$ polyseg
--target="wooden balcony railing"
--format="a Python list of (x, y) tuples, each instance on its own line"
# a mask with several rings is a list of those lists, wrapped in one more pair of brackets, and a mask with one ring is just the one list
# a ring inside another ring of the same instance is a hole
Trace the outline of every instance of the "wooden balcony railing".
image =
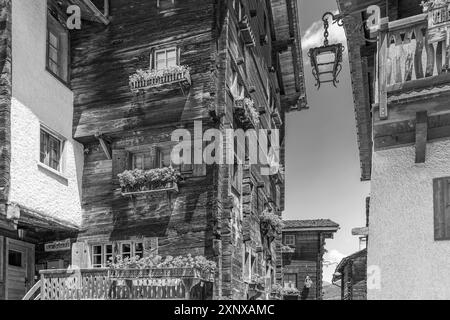
[(386, 23), (381, 27), (378, 39), (378, 94), (375, 102), (379, 103), (381, 120), (387, 118), (387, 102), (389, 94), (405, 91), (413, 91), (417, 88), (431, 86), (435, 82), (432, 78), (441, 76), (449, 71), (449, 54), (448, 31), (444, 28), (430, 28), (430, 19), (435, 19), (431, 24), (437, 23), (450, 26), (448, 18), (448, 12), (444, 15), (430, 12)]
[(41, 271), (40, 290), (40, 299), (45, 300), (148, 300), (175, 299), (185, 300), (206, 298), (204, 283), (212, 283), (214, 278), (212, 273), (203, 272), (194, 268), (167, 268), (163, 269), (137, 269), (117, 270), (103, 269), (75, 270), (71, 271), (65, 270), (49, 270)]
[(447, 5), (436, 8), (431, 9), (428, 13), (429, 27), (439, 26), (440, 25), (446, 23), (450, 21), (450, 4), (448, 5)]

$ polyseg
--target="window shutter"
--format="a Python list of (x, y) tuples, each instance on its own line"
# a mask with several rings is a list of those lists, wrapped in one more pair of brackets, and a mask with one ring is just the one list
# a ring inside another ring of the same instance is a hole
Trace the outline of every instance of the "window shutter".
[(154, 70), (155, 68), (155, 50), (153, 47), (150, 51), (150, 70)]
[(181, 65), (181, 48), (179, 47), (177, 47), (177, 65)]
[(150, 155), (152, 163), (152, 169), (160, 168), (161, 160), (161, 152), (160, 148), (156, 146), (152, 146), (150, 151)]
[(112, 163), (113, 181), (114, 183), (118, 183), (118, 174), (119, 174), (126, 170), (131, 169), (131, 155), (128, 151), (121, 149), (114, 149), (116, 150), (112, 150)]
[(158, 254), (158, 239), (157, 237), (154, 237), (150, 238), (144, 238), (144, 257), (147, 257), (151, 255), (151, 254), (156, 255)]
[(445, 178), (441, 178), (433, 180), (434, 202), (434, 228), (435, 240), (450, 240), (450, 177)]
[(88, 244), (84, 242), (77, 242), (72, 245), (72, 267), (77, 267), (81, 269), (86, 269), (91, 268), (90, 249)]

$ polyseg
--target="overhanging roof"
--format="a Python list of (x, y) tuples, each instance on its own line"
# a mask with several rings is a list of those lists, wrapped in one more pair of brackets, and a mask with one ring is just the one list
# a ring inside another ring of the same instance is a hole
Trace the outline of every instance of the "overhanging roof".
[(286, 111), (294, 111), (308, 108), (307, 104), (306, 91), (303, 62), (298, 10), (297, 0), (271, 0), (270, 2), (274, 25), (274, 33), (275, 43), (287, 45), (287, 49), (279, 54), (280, 62), (279, 68), (280, 68), (283, 94), (282, 99), (284, 106), (287, 106)]
[(316, 220), (287, 220), (283, 221), (284, 223), (283, 231), (328, 231), (335, 232), (339, 229), (339, 225), (331, 220), (327, 219), (318, 219)]
[(357, 138), (359, 151), (361, 171), (361, 181), (367, 181), (371, 179), (372, 159), (372, 150), (373, 146), (372, 137), (372, 123), (370, 95), (370, 84), (367, 76), (368, 66), (368, 60), (362, 53), (366, 47), (366, 42), (363, 38), (364, 34), (359, 28), (355, 28), (355, 22), (362, 22), (362, 17), (361, 12), (366, 10), (369, 5), (384, 5), (382, 0), (337, 0), (339, 11), (352, 16), (344, 20), (344, 27), (347, 39), (350, 70), (352, 84), (357, 132)]

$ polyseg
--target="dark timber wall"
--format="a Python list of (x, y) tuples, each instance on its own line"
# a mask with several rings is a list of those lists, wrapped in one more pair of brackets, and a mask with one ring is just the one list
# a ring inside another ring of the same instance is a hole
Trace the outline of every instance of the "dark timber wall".
[[(247, 96), (252, 97), (261, 112), (261, 128), (274, 129), (267, 92), (271, 90), (275, 98), (275, 107), (282, 111), (278, 79), (282, 75), (269, 71), (277, 55), (271, 45), (273, 29), (270, 1), (244, 1), (246, 13), (250, 18), (257, 45), (251, 48), (244, 46), (238, 31), (238, 21), (231, 1), (177, 0), (173, 8), (161, 10), (156, 7), (156, 0), (116, 0), (111, 2), (111, 23), (107, 27), (95, 23), (83, 22), (82, 30), (72, 32), (72, 77), (71, 86), (74, 92), (74, 137), (85, 145), (85, 165), (83, 179), (83, 229), (78, 240), (93, 243), (141, 238), (158, 238), (159, 253), (163, 255), (201, 254), (215, 260), (219, 267), (214, 288), (216, 298), (247, 298), (248, 285), (243, 278), (243, 256), (245, 248), (251, 248), (257, 257), (255, 271), (260, 275), (265, 275), (264, 267), (276, 269), (278, 240), (269, 245), (260, 235), (259, 216), (265, 204), (276, 202), (277, 185), (283, 190), (283, 183), (277, 177), (261, 176), (258, 166), (243, 166), (239, 186), (233, 185), (232, 165), (195, 166), (192, 172), (182, 172), (185, 177), (178, 194), (163, 194), (130, 198), (121, 196), (116, 175), (129, 167), (120, 158), (134, 152), (154, 152), (155, 148), (170, 148), (171, 132), (180, 127), (192, 130), (194, 120), (203, 120), (203, 130), (210, 128), (226, 129), (239, 127), (233, 116), (234, 101), (229, 91), (231, 69), (237, 71)], [(130, 91), (128, 77), (138, 69), (149, 69), (151, 50), (172, 46), (179, 48), (180, 56), (179, 64), (191, 66), (192, 86), (183, 93), (178, 86), (136, 94)], [(95, 136), (100, 133), (111, 142), (112, 159), (108, 160)], [(237, 214), (236, 199), (242, 199), (242, 217)], [(273, 207), (279, 214), (283, 203)], [(235, 63), (240, 58), (244, 58), (244, 65)], [(284, 124), (280, 129), (284, 135)]]

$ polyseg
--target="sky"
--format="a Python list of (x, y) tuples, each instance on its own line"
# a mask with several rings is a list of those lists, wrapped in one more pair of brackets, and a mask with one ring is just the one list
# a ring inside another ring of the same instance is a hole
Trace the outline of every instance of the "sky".
[[(286, 208), (283, 219), (330, 219), (340, 224), (340, 229), (332, 239), (327, 240), (325, 260), (330, 261), (332, 265), (324, 268), (324, 281), (330, 282), (337, 264), (342, 258), (359, 250), (359, 238), (351, 235), (352, 228), (365, 226), (365, 199), (370, 193), (369, 182), (360, 182), (360, 168), (353, 100), (347, 54), (344, 55), (343, 68), (339, 78), (340, 82), (336, 89), (330, 84), (323, 84), (319, 91), (315, 86), (315, 81), (312, 75), (307, 50), (323, 44), (323, 24), (321, 20), (323, 13), (328, 11), (337, 12), (336, 0), (297, 0), (299, 5), (304, 62), (309, 110), (291, 113), (286, 119), (287, 134), (286, 141)], [(334, 24), (330, 26), (330, 43), (341, 42), (347, 47), (344, 29)]]

